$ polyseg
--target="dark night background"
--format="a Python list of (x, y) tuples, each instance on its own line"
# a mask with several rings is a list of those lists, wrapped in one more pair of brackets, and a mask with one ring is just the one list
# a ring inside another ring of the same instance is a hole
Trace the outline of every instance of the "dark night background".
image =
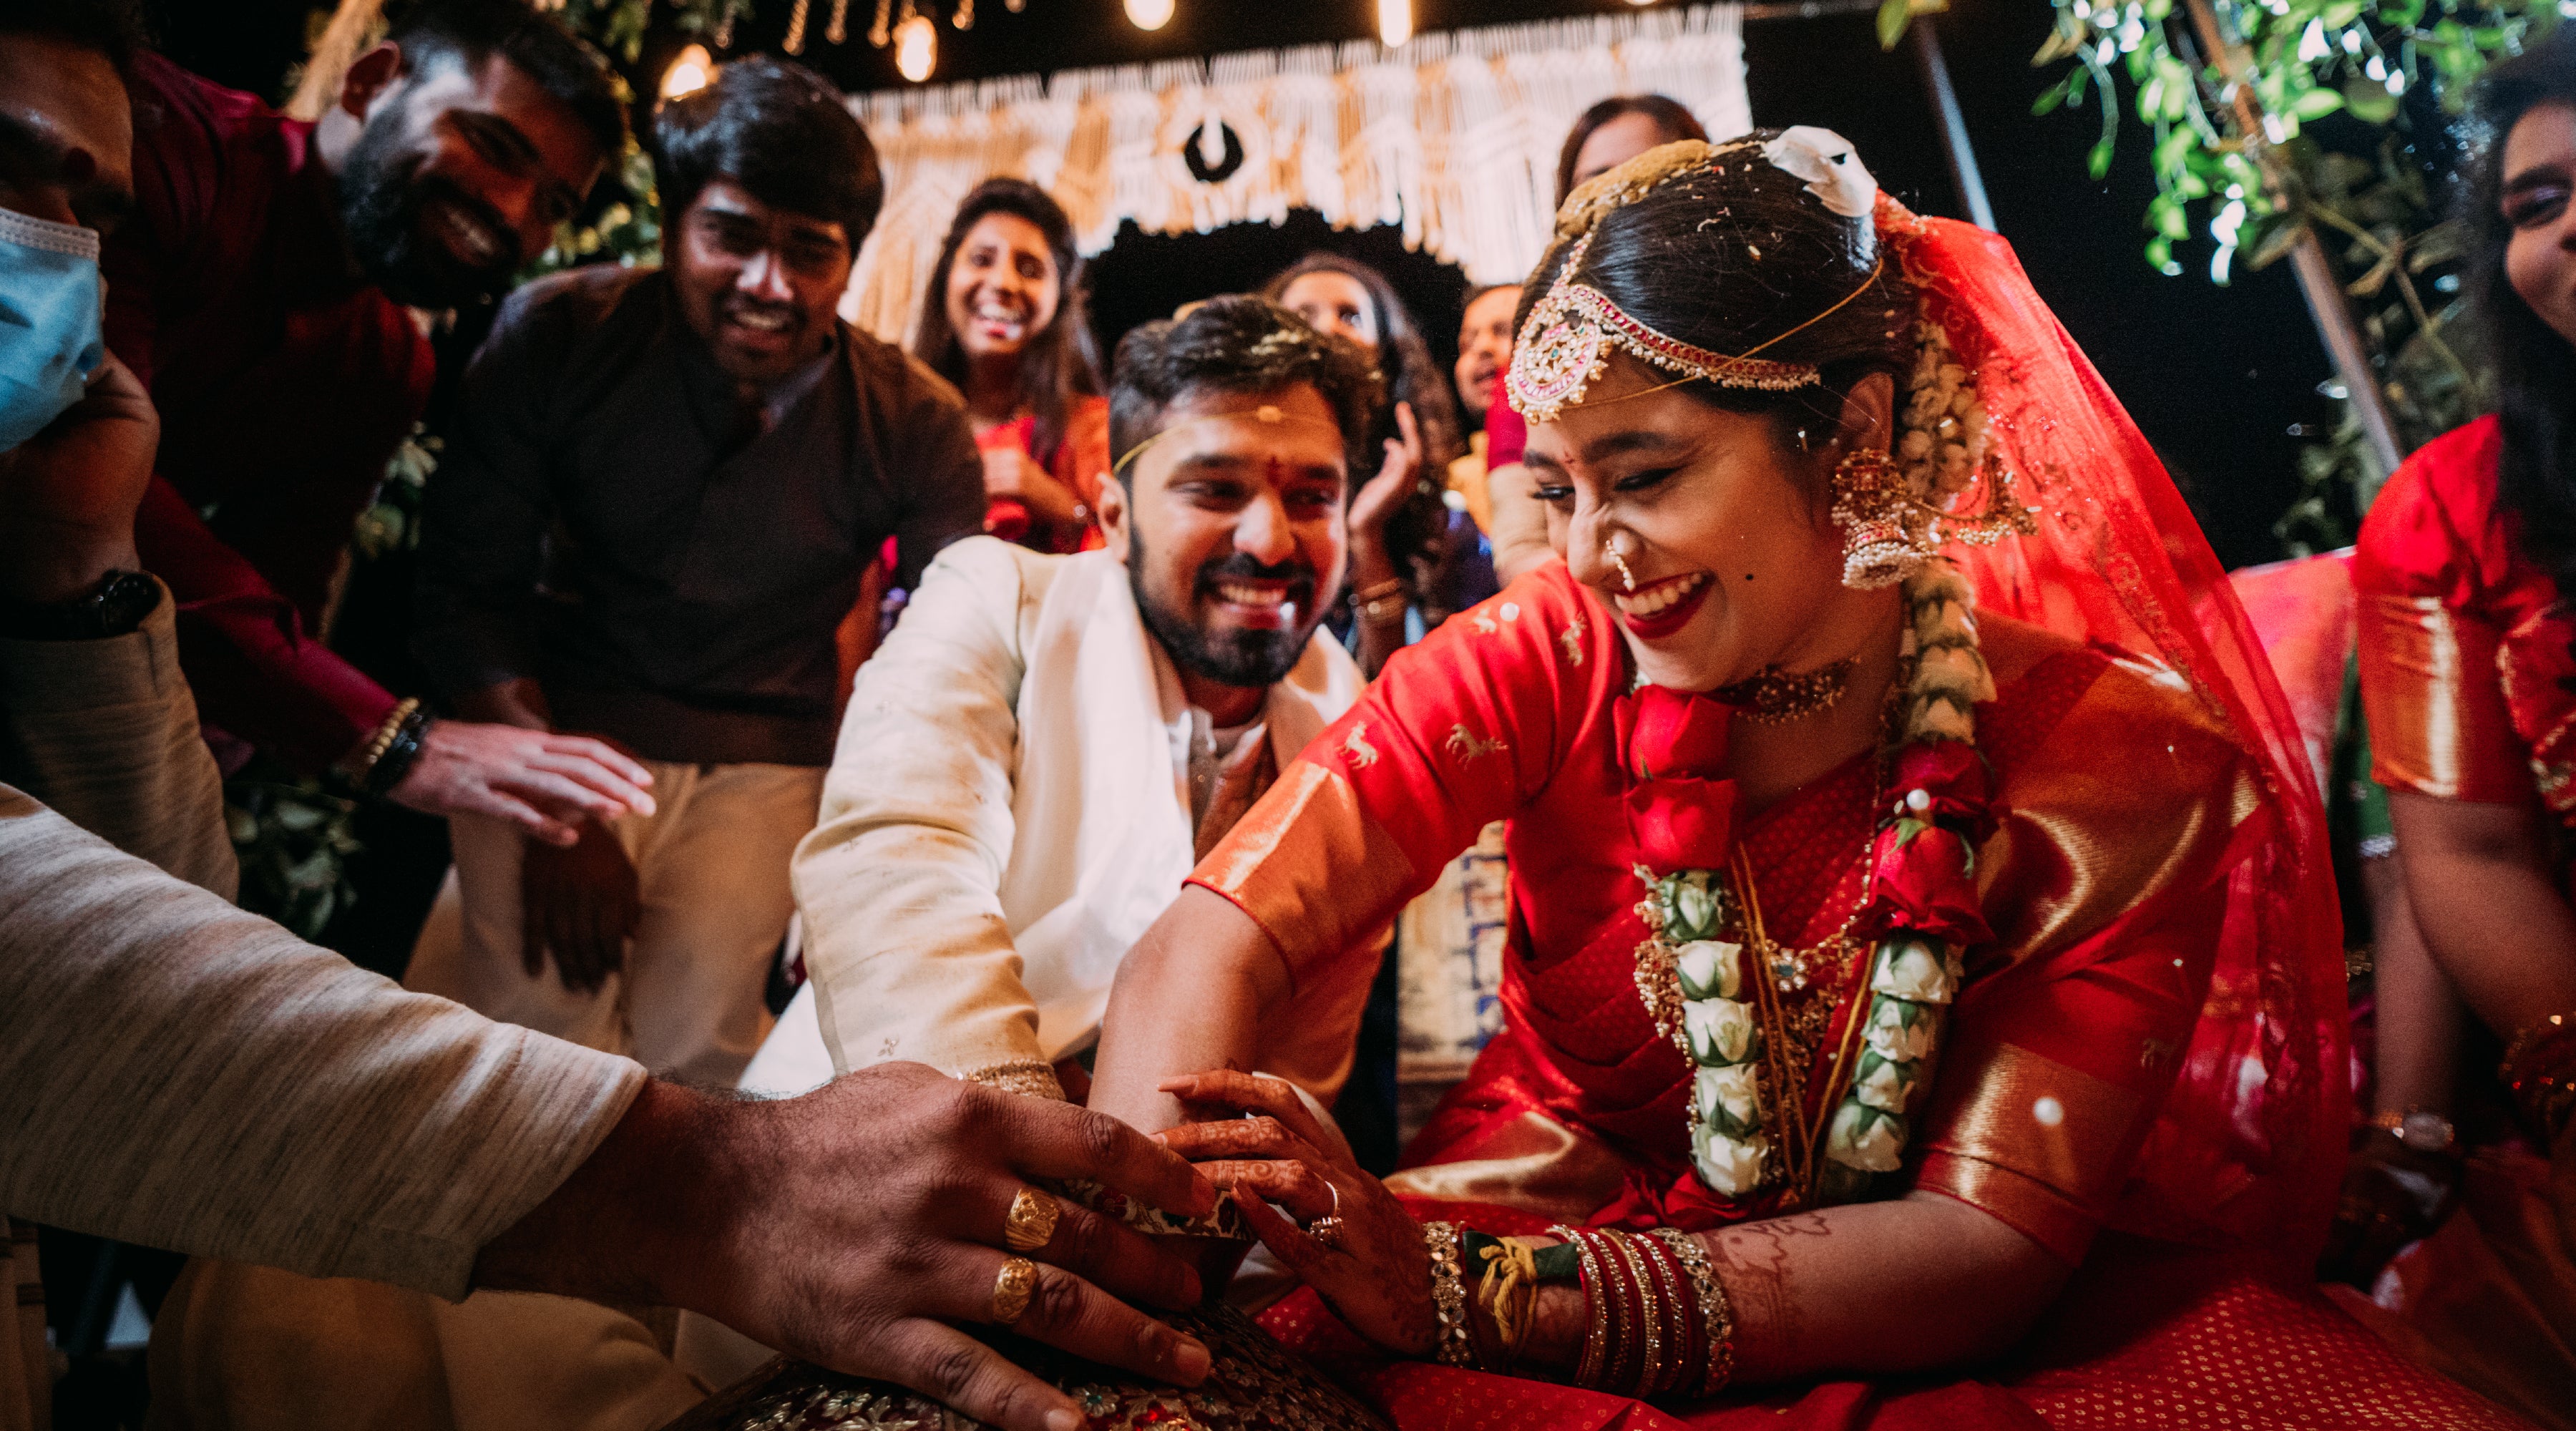
[[(2207, 241), (2184, 248), (2182, 276), (2167, 278), (2145, 266), (2140, 216), (2152, 191), (2142, 134), (2127, 132), (2105, 182), (2087, 180), (2084, 155), (2099, 132), (2094, 111), (2032, 117), (2029, 103), (2050, 78), (2027, 63), (2052, 22), (2040, 0), (1956, 0), (1939, 31), (2000, 226), (2036, 282), (2182, 480), (2221, 558), (2232, 567), (2280, 555), (2271, 523), (2297, 496), (2295, 424), (2331, 424), (2335, 413), (2315, 388), (2330, 372), (2286, 264), (2215, 287), (2206, 278)], [(1744, 37), (1752, 110), (1758, 124), (1829, 126), (1851, 139), (1887, 189), (1921, 212), (1965, 217), (1937, 143), (1933, 116), (1910, 49), (1882, 54), (1864, 14), (1748, 21)], [(1115, 0), (1029, 0), (1024, 14), (984, 0), (970, 32), (942, 25), (936, 82), (1372, 36), (1371, 0), (1272, 5), (1244, 0), (1184, 0), (1161, 32), (1136, 31)], [(1250, 288), (1309, 248), (1329, 246), (1382, 264), (1395, 276), (1438, 349), (1453, 342), (1462, 280), (1455, 270), (1404, 251), (1391, 230), (1335, 234), (1311, 213), (1282, 231), (1253, 226), (1170, 239), (1129, 233), (1091, 266), (1095, 317), (1107, 347), (1125, 327), (1207, 293)], [(172, 57), (219, 80), (277, 98), (285, 68), (301, 57), (307, 14), (320, 0), (159, 0), (160, 36)], [(850, 41), (834, 47), (820, 38), (831, 0), (813, 0), (805, 59), (851, 90), (899, 87), (890, 54), (864, 43), (870, 0), (851, 0)], [(1417, 31), (1580, 15), (1633, 13), (1622, 0), (1414, 0)], [(777, 47), (791, 0), (756, 0), (756, 13), (736, 34), (736, 49)], [(649, 81), (683, 39), (656, 33), (637, 72)]]

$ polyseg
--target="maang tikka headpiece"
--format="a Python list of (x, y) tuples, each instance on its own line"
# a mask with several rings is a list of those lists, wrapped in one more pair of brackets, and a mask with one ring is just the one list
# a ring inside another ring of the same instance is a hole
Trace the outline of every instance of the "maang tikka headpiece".
[(1601, 217), (1674, 178), (1706, 169), (1730, 152), (1759, 148), (1763, 159), (1807, 184), (1834, 212), (1867, 218), (1876, 184), (1837, 136), (1801, 127), (1765, 143), (1747, 139), (1720, 145), (1688, 140), (1660, 146), (1580, 186), (1568, 197), (1557, 219), (1558, 236), (1575, 238), (1548, 292), (1538, 301), (1517, 336), (1505, 386), (1514, 408), (1532, 423), (1552, 422), (1603, 374), (1613, 346), (1684, 381), (1701, 380), (1732, 388), (1786, 391), (1821, 383), (1821, 373), (1813, 364), (1773, 361), (1756, 355), (1831, 315), (1876, 286), (1882, 257), (1849, 296), (1741, 354), (1726, 354), (1682, 342), (1635, 320), (1599, 289), (1575, 280)]

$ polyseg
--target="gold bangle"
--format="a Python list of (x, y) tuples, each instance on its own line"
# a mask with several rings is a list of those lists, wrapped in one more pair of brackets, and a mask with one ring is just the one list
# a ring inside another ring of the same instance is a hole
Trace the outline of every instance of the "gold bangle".
[(1403, 582), (1399, 579), (1391, 579), (1353, 592), (1351, 601), (1363, 620), (1379, 624), (1400, 621), (1409, 601)]
[(1734, 1371), (1732, 1306), (1715, 1276), (1705, 1249), (1695, 1236), (1672, 1228), (1657, 1228), (1654, 1233), (1673, 1249), (1690, 1277), (1708, 1345), (1708, 1363), (1695, 1396), (1713, 1396), (1730, 1382)]
[(1613, 1320), (1615, 1298), (1604, 1279), (1603, 1269), (1594, 1249), (1582, 1232), (1568, 1225), (1555, 1225), (1547, 1231), (1574, 1247), (1583, 1273), (1579, 1285), (1586, 1295), (1588, 1330), (1575, 1372), (1574, 1386), (1598, 1391), (1609, 1370), (1605, 1363), (1616, 1329)]
[(1456, 1225), (1446, 1222), (1424, 1223), (1423, 1234), (1430, 1259), (1433, 1297), (1438, 1323), (1435, 1345), (1436, 1359), (1444, 1365), (1481, 1370), (1468, 1321), (1460, 1248), (1461, 1234)]
[(421, 705), (420, 698), (413, 697), (400, 700), (371, 735), (357, 761), (343, 770), (353, 784), (364, 786), (368, 776), (390, 747), (405, 723)]

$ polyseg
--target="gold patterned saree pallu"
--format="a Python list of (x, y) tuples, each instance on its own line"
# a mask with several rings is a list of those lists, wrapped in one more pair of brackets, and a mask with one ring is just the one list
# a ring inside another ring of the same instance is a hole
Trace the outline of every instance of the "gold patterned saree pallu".
[[(1237, 1311), (1216, 1303), (1194, 1312), (1163, 1317), (1168, 1324), (1204, 1342), (1213, 1357), (1209, 1376), (1196, 1388), (1182, 1389), (1114, 1371), (1006, 1334), (986, 1336), (1016, 1362), (1071, 1395), (1096, 1431), (1387, 1431), (1383, 1421)], [(666, 1427), (666, 1431), (968, 1431), (986, 1425), (892, 1383), (845, 1376), (782, 1356)]]

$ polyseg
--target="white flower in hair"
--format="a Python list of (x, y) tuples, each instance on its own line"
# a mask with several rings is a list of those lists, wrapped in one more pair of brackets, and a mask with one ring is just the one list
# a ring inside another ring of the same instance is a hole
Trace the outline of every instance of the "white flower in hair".
[(1829, 130), (1812, 126), (1793, 126), (1762, 146), (1765, 157), (1773, 166), (1804, 181), (1808, 190), (1819, 198), (1829, 210), (1845, 218), (1866, 219), (1872, 215), (1879, 187), (1847, 140)]

